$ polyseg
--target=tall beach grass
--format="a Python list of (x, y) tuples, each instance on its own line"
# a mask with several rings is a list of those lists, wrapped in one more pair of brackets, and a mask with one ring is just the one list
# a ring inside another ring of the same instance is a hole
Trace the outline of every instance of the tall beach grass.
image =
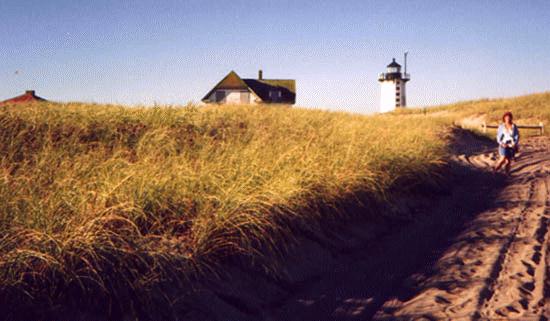
[(252, 106), (135, 108), (74, 103), (66, 104), (44, 103), (0, 107), (0, 299), (11, 312), (51, 310), (63, 304), (84, 305), (102, 311), (132, 309), (143, 310), (163, 305), (171, 289), (184, 289), (189, 278), (216, 272), (220, 263), (231, 257), (248, 257), (267, 269), (302, 230), (319, 228), (317, 222), (325, 219), (345, 219), (348, 214), (341, 206), (341, 200), (356, 199), (360, 203), (364, 195), (383, 203), (394, 193), (408, 193), (418, 185), (436, 181), (445, 158), (446, 121), (432, 118), (410, 120), (406, 115), (365, 116), (285, 107)]

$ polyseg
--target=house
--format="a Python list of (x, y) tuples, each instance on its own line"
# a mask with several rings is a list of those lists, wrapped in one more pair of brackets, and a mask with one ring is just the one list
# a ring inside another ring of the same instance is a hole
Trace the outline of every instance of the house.
[(260, 104), (265, 103), (288, 104), (295, 104), (296, 94), (295, 80), (285, 79), (264, 79), (261, 69), (258, 74), (258, 79), (253, 79), (241, 78), (236, 72), (232, 71), (226, 76), (207, 93), (202, 100), (205, 103), (230, 104)]
[(0, 105), (16, 104), (23, 103), (39, 102), (43, 102), (47, 101), (47, 100), (43, 98), (36, 95), (34, 90), (26, 90), (25, 93), (19, 96), (6, 100), (0, 102)]

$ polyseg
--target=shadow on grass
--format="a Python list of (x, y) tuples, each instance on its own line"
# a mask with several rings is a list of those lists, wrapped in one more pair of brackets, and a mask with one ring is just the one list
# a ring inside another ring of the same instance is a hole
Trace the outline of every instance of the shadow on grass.
[[(269, 270), (261, 259), (246, 255), (226, 257), (208, 278), (191, 279), (184, 285), (169, 278), (157, 281), (159, 285), (146, 294), (147, 300), (140, 299), (140, 293), (123, 287), (114, 279), (107, 289), (117, 292), (117, 300), (105, 293), (90, 290), (84, 293), (76, 288), (58, 288), (63, 293), (53, 293), (50, 301), (9, 306), (2, 304), (10, 319), (124, 319), (130, 317), (143, 320), (164, 319), (217, 320), (262, 320), (271, 315), (279, 316), (286, 320), (320, 320), (331, 315), (341, 303), (342, 297), (356, 299), (365, 305), (359, 314), (342, 313), (337, 320), (369, 319), (390, 296), (408, 297), (414, 294), (414, 289), (400, 286), (410, 275), (419, 271), (429, 272), (431, 266), (448, 247), (464, 225), (493, 201), (492, 191), (503, 183), (499, 177), (453, 162), (441, 171), (445, 178), (437, 182), (398, 182), (393, 191), (399, 192), (399, 183), (414, 187), (408, 194), (396, 194), (391, 203), (382, 203), (367, 195), (357, 195), (326, 207), (323, 200), (312, 200), (312, 209), (319, 210), (320, 216), (317, 222), (294, 220), (278, 223), (293, 227), (292, 233), (299, 238), (288, 248), (280, 249), (280, 256), (269, 259), (275, 263)], [(480, 141), (467, 132), (455, 132), (452, 136), (466, 135), (452, 146), (454, 152), (474, 153), (489, 147), (489, 142), (467, 144), (468, 140)], [(306, 306), (292, 303), (297, 296), (311, 303)], [(312, 290), (312, 285), (324, 284), (319, 291)], [(341, 214), (334, 215), (335, 206)], [(258, 251), (268, 250), (258, 245)], [(71, 302), (65, 302), (59, 298), (68, 298)], [(141, 271), (145, 276), (149, 271)]]

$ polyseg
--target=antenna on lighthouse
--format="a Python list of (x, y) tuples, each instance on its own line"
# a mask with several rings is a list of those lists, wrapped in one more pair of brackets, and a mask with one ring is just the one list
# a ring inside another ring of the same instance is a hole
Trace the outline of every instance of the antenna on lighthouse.
[(407, 50), (404, 54), (404, 73), (406, 77), (407, 69), (407, 56), (408, 54)]

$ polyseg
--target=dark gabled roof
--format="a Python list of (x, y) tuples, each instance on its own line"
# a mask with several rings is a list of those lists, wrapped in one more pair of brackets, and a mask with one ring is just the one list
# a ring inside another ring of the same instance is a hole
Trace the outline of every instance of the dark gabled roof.
[(34, 102), (47, 101), (47, 100), (43, 98), (36, 95), (34, 90), (26, 90), (25, 93), (19, 96), (6, 100), (0, 102), (1, 105), (10, 104), (25, 103)]
[(393, 58), (392, 62), (386, 67), (400, 67), (402, 66), (395, 61), (395, 58)]
[[(236, 72), (232, 71), (217, 84), (204, 96), (203, 101), (207, 101), (213, 92), (218, 89), (242, 89), (250, 91), (260, 98), (263, 102), (275, 102), (283, 104), (295, 104), (296, 91), (295, 80), (285, 79), (241, 79)], [(270, 95), (270, 91), (277, 91), (281, 91), (281, 97), (273, 101)]]
[(296, 94), (295, 80), (281, 79), (243, 79), (246, 84), (265, 102), (273, 102), (269, 95), (271, 91), (281, 91), (281, 98), (274, 101), (278, 103), (289, 104), (295, 104)]

